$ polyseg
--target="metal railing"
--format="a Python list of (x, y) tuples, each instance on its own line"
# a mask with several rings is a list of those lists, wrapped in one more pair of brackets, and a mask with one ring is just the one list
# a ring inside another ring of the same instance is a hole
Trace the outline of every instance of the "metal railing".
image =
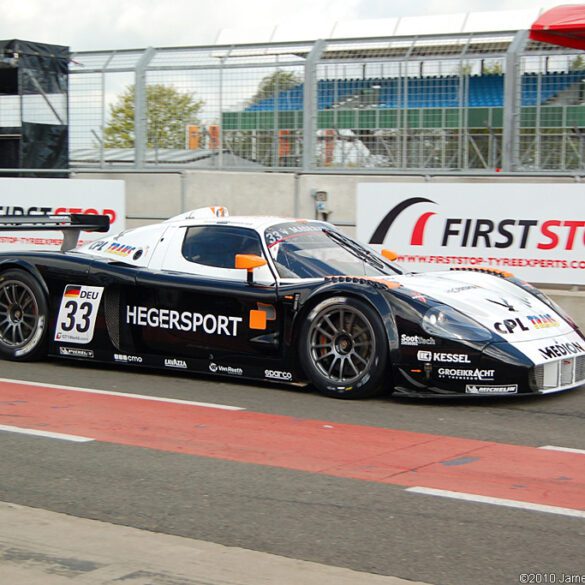
[(281, 43), (89, 52), (76, 53), (70, 68), (70, 161), (77, 168), (187, 168), (319, 172), (482, 172), (510, 171), (579, 172), (585, 169), (585, 114), (580, 110), (585, 102), (585, 61), (577, 52), (528, 41), (526, 31)]

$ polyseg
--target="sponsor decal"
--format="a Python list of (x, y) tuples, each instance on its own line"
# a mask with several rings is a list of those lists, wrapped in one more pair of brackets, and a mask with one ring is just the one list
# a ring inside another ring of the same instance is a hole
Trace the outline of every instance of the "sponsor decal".
[(513, 319), (507, 319), (499, 322), (494, 323), (494, 329), (499, 333), (505, 335), (514, 333), (516, 330), (525, 331), (529, 331), (529, 327), (519, 318)]
[(470, 369), (448, 368), (438, 368), (438, 376), (441, 378), (445, 378), (461, 380), (467, 380), (490, 381), (494, 379), (495, 370), (491, 369)]
[(105, 251), (106, 253), (120, 256), (125, 257), (130, 255), (134, 253), (137, 249), (137, 247), (123, 244), (116, 242), (112, 242), (109, 246)]
[(60, 305), (55, 333), (55, 341), (84, 344), (90, 343), (93, 338), (94, 330), (100, 303), (103, 292), (103, 287), (72, 285), (66, 285)]
[(486, 299), (490, 302), (505, 308), (509, 311), (512, 312), (517, 312), (517, 310), (510, 302), (505, 299), (501, 298), (500, 300)]
[(560, 327), (560, 322), (548, 313), (541, 315), (527, 315), (521, 320), (518, 316), (514, 319), (505, 319), (494, 324), (494, 329), (503, 335), (507, 335), (521, 331), (530, 331), (530, 327), (527, 326), (525, 319), (535, 329), (546, 329), (552, 327)]
[(585, 352), (585, 348), (582, 343), (576, 342), (565, 342), (563, 343), (555, 342), (555, 344), (539, 349), (542, 356), (547, 359), (552, 359), (566, 357), (564, 356), (579, 354)]
[(69, 357), (87, 358), (91, 359), (94, 358), (94, 351), (81, 348), (77, 348), (61, 347), (59, 349), (60, 356), (61, 355)]
[(244, 320), (240, 317), (199, 313), (186, 311), (181, 312), (170, 309), (149, 308), (142, 306), (126, 306), (126, 324), (181, 331), (186, 332), (202, 332), (209, 335), (237, 336), (238, 332), (238, 325)]
[(96, 241), (91, 243), (88, 247), (88, 249), (93, 250), (102, 251), (108, 244), (108, 240), (98, 240)]
[(226, 366), (217, 364), (212, 361), (209, 365), (209, 370), (213, 373), (218, 373), (230, 375), (241, 376), (243, 375), (243, 370), (240, 368), (234, 368), (230, 366)]
[(456, 354), (439, 352), (425, 351), (418, 351), (417, 356), (417, 360), (422, 361), (430, 362), (432, 361), (436, 362), (453, 363), (472, 363), (467, 354)]
[(447, 290), (446, 292), (449, 294), (455, 294), (475, 289), (480, 288), (476, 285), (462, 285), (464, 286), (455, 287)]
[(183, 360), (178, 359), (174, 358), (165, 358), (164, 363), (165, 367), (184, 369), (186, 369), (187, 365), (185, 361)]
[(312, 232), (322, 232), (322, 226), (299, 222), (292, 222), (275, 226), (268, 232), (266, 232), (265, 237), (269, 249), (274, 247), (284, 240), (285, 240), (294, 235)]
[(537, 329), (556, 327), (560, 327), (560, 322), (551, 315), (549, 314), (543, 314), (541, 315), (528, 315), (527, 318), (530, 322), (533, 327)]
[(266, 369), (264, 372), (266, 378), (279, 380), (288, 381), (292, 380), (292, 373), (290, 372)]
[(139, 364), (143, 362), (143, 358), (139, 356), (135, 356), (123, 354), (114, 354), (114, 360), (118, 362), (125, 363), (137, 363)]
[(486, 395), (501, 394), (516, 394), (518, 391), (518, 385), (489, 386), (477, 385), (466, 385), (465, 392), (468, 394), (474, 394), (478, 395), (482, 394)]
[(410, 289), (406, 288), (402, 288), (401, 291), (404, 294), (408, 296), (414, 300), (424, 303), (427, 303), (428, 301), (427, 297), (421, 293), (417, 291)]
[(434, 338), (426, 338), (416, 335), (410, 336), (402, 333), (400, 340), (401, 345), (409, 346), (428, 345), (435, 345), (436, 342)]

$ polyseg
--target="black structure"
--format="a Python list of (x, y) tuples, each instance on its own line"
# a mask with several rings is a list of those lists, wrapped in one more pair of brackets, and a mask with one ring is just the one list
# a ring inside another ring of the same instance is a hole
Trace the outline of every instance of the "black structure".
[[(17, 40), (0, 41), (0, 169), (67, 169), (69, 165), (68, 146), (68, 67), (70, 52), (68, 47)], [(68, 173), (3, 173), (3, 176), (29, 176), (64, 177)]]

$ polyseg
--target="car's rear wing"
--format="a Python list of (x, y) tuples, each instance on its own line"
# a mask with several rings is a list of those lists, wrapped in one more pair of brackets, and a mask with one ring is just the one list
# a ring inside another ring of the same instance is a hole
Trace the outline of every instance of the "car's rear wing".
[(72, 214), (64, 214), (62, 215), (8, 215), (0, 216), (0, 231), (44, 231), (55, 230), (63, 232), (63, 242), (61, 247), (61, 251), (72, 250), (77, 244), (81, 230), (82, 231), (108, 232), (110, 225), (110, 217), (106, 215)]

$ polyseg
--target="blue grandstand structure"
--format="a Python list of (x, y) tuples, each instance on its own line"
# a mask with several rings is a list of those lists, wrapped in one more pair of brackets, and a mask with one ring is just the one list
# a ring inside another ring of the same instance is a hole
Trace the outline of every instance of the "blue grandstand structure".
[[(319, 110), (358, 107), (372, 107), (384, 109), (415, 108), (444, 108), (465, 106), (470, 107), (504, 107), (504, 74), (486, 74), (469, 76), (467, 89), (464, 93), (461, 86), (464, 78), (458, 75), (446, 76), (320, 80), (317, 89), (317, 106)], [(525, 107), (547, 104), (562, 92), (585, 79), (585, 71), (570, 71), (568, 72), (551, 72), (543, 74), (526, 73), (522, 76), (521, 105)], [(290, 89), (281, 91), (277, 95), (263, 99), (248, 106), (245, 112), (280, 111), (298, 111), (303, 109), (304, 85), (301, 83)]]

